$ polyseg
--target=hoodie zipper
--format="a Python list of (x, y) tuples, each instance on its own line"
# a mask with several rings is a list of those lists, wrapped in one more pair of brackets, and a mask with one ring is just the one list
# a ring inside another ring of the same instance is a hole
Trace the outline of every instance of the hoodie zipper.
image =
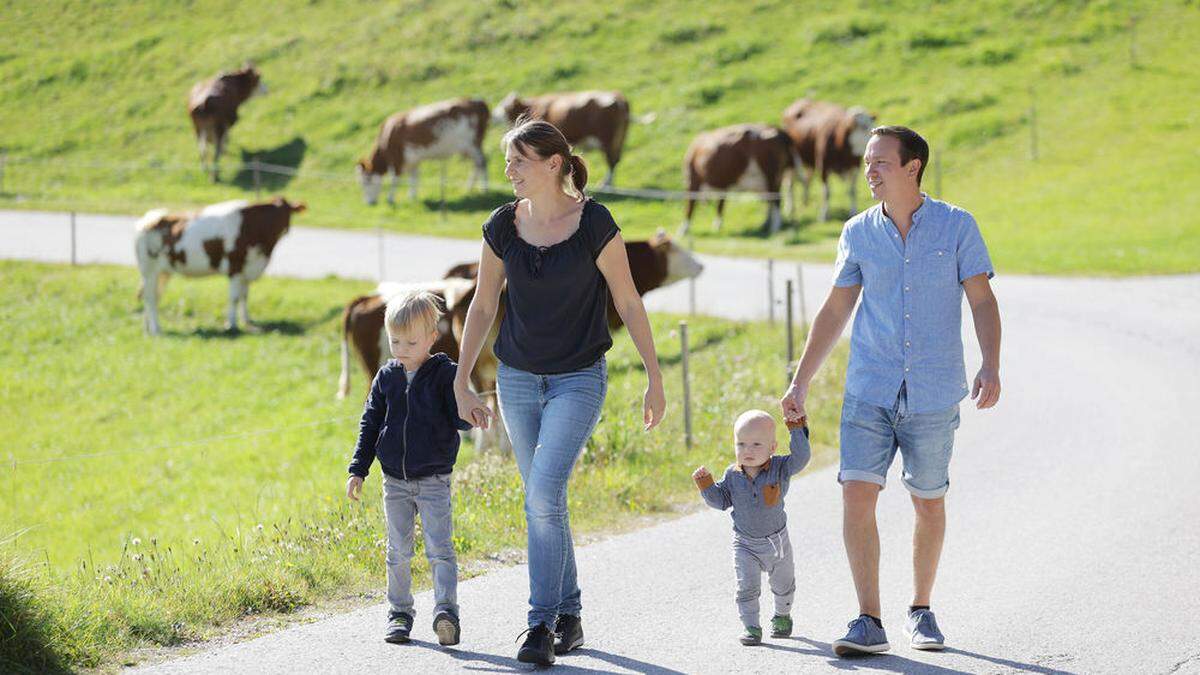
[(411, 393), (413, 381), (415, 378), (415, 372), (409, 377), (406, 369), (406, 405), (405, 416), (402, 428), (402, 473), (404, 480), (408, 481), (406, 467), (407, 445), (407, 423), (411, 413)]

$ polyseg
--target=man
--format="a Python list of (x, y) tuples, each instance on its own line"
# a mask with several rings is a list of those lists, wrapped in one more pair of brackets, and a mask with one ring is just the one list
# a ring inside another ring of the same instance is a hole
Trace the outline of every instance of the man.
[(859, 616), (850, 623), (847, 635), (833, 644), (837, 655), (881, 652), (890, 648), (881, 621), (878, 574), (879, 540), (875, 517), (877, 497), (898, 448), (903, 458), (902, 484), (910, 491), (916, 517), (913, 541), (914, 594), (905, 625), (913, 648), (939, 650), (945, 643), (929, 605), (945, 532), (944, 496), (949, 486), (948, 468), (960, 401), (967, 393), (961, 336), (961, 297), (965, 289), (982, 354), (982, 364), (970, 393), (978, 409), (990, 408), (1000, 399), (999, 354), (1001, 328), (997, 303), (989, 285), (994, 269), (976, 223), (970, 213), (921, 193), (920, 180), (928, 162), (928, 143), (917, 133), (900, 125), (874, 128), (866, 149), (864, 173), (873, 197), (880, 203), (848, 220), (840, 237), (831, 292), (816, 317), (797, 371), (781, 402), (785, 419), (796, 420), (805, 415), (805, 400), (811, 380), (841, 334), (861, 292), (863, 301), (853, 328), (841, 424), (841, 461), (838, 479), (842, 486), (844, 511), (843, 537), (859, 603)]

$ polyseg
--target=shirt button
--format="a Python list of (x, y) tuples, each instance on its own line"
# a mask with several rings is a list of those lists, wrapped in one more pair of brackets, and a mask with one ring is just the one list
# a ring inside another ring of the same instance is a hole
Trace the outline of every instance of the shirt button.
[(905, 345), (907, 347), (911, 346), (911, 342), (906, 340)]
[(904, 262), (907, 264), (910, 263), (910, 259), (908, 258), (906, 258)]
[(910, 314), (906, 313), (904, 316), (905, 319), (909, 319), (910, 318)]
[(903, 288), (906, 292), (910, 290), (910, 287), (907, 286)]
[(905, 372), (909, 372), (910, 370), (910, 368), (909, 367), (905, 367)]

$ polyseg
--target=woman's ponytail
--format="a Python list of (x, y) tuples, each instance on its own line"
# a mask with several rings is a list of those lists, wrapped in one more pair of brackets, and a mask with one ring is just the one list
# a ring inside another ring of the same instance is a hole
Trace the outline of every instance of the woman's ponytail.
[(586, 164), (580, 155), (571, 154), (567, 163), (568, 175), (576, 192), (582, 197), (588, 180), (588, 172)]

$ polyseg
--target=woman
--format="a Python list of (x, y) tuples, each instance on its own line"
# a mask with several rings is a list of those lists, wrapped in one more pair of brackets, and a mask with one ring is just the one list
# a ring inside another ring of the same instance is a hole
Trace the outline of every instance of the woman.
[(631, 276), (625, 246), (609, 210), (583, 194), (588, 175), (583, 159), (573, 154), (560, 130), (543, 121), (522, 121), (504, 136), (505, 172), (517, 199), (494, 210), (484, 226), (476, 294), (469, 307), (460, 348), (460, 365), (454, 385), (460, 417), (485, 427), (495, 414), (468, 389), (469, 376), (497, 312), (501, 288), (507, 280), (506, 306), (494, 350), (500, 363), (497, 376), (499, 406), (525, 488), (530, 590), (529, 630), (518, 654), (519, 661), (544, 665), (583, 643), (580, 599), (566, 493), (570, 473), (599, 418), (607, 387), (606, 352), (612, 345), (606, 314), (609, 293), (641, 356), (648, 379), (642, 420), (647, 431), (659, 423), (665, 410), (665, 396), (648, 318)]

